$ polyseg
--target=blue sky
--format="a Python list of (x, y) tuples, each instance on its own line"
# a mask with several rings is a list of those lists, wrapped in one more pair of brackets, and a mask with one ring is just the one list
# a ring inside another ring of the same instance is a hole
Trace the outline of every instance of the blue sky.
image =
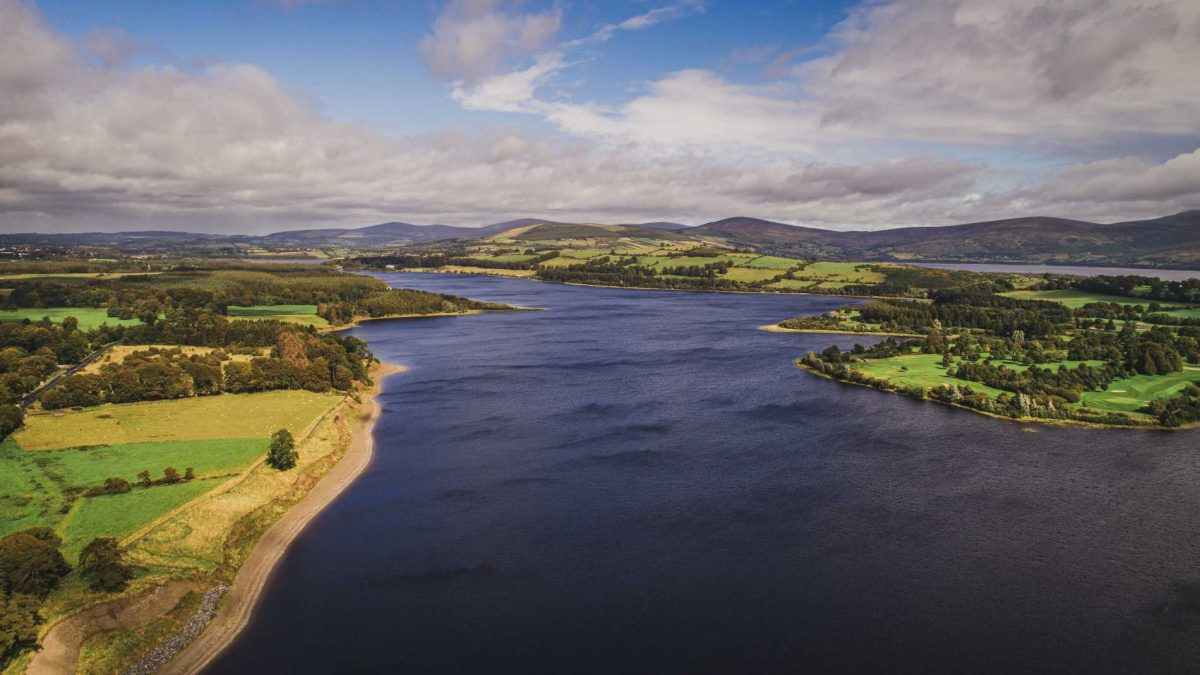
[[(397, 134), (423, 133), (447, 128), (529, 123), (519, 115), (463, 111), (448, 95), (444, 84), (428, 76), (417, 49), (440, 10), (438, 3), (371, 0), (303, 4), (287, 7), (261, 0), (79, 2), (68, 0), (39, 0), (36, 4), (53, 28), (78, 38), (97, 28), (117, 27), (143, 43), (146, 51), (134, 60), (139, 64), (173, 63), (185, 68), (213, 60), (258, 64), (293, 89), (313, 97), (325, 113), (338, 120), (367, 123)], [(817, 48), (825, 32), (843, 18), (851, 2), (789, 2), (714, 3), (704, 11), (674, 21), (669, 31), (626, 32), (604, 46), (604, 50), (591, 50), (569, 76), (573, 90), (586, 99), (615, 102), (628, 99), (639, 84), (673, 71), (701, 66), (755, 79), (757, 68), (732, 58), (738, 51), (773, 46), (781, 50), (798, 46)], [(561, 33), (569, 39), (586, 36), (601, 25), (619, 22), (653, 7), (644, 2), (558, 3), (570, 8)], [(556, 4), (531, 2), (520, 4), (523, 11), (548, 10)]]
[(227, 0), (199, 2), (0, 0), (0, 132), (0, 230), (180, 228), (252, 232), (311, 225), (361, 225), (384, 220), (475, 225), (526, 215), (577, 221), (677, 220), (693, 223), (739, 214), (841, 229), (935, 224), (1039, 214), (1106, 220), (1154, 216), (1200, 205), (1200, 87), (1189, 65), (1200, 60), (1200, 7), (1188, 0), (1117, 4), (1106, 0), (872, 0), (865, 2), (674, 0), (521, 2), (510, 0)]

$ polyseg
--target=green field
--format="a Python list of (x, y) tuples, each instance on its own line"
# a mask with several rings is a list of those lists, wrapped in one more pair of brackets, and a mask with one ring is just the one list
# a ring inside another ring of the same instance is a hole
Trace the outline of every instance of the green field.
[[(0, 444), (0, 460), (5, 468), (0, 480), (0, 536), (34, 525), (44, 525), (58, 529), (72, 555), (95, 536), (124, 537), (154, 518), (220, 483), (220, 477), (238, 473), (266, 452), (267, 438), (232, 439), (105, 446), (88, 450), (68, 449), (33, 451), (22, 450), (11, 438)], [(121, 477), (133, 483), (141, 470), (149, 471), (153, 479), (161, 478), (164, 467), (175, 467), (182, 474), (189, 466), (195, 470), (198, 479), (184, 484), (137, 489), (125, 494), (69, 499), (66, 492), (100, 486), (106, 478)]]
[(1190, 309), (1172, 310), (1164, 313), (1171, 316), (1182, 318), (1200, 318), (1200, 308), (1192, 308)]
[(1069, 289), (1061, 290), (1023, 290), (1006, 292), (999, 295), (1020, 299), (1052, 301), (1057, 302), (1072, 308), (1078, 308), (1090, 303), (1099, 302), (1106, 302), (1124, 305), (1148, 305), (1150, 301), (1142, 299), (1098, 294)]
[(786, 279), (781, 279), (768, 285), (768, 288), (799, 289), (805, 289), (814, 285), (814, 282), (808, 280)]
[[(929, 388), (944, 384), (965, 385), (994, 397), (1002, 393), (1012, 394), (977, 382), (972, 382), (948, 376), (940, 355), (932, 354), (912, 354), (882, 359), (868, 359), (861, 363), (855, 363), (851, 366), (858, 370), (903, 386), (917, 386)], [(1038, 366), (1045, 369), (1056, 369), (1061, 366), (1075, 368), (1084, 363), (1097, 367), (1103, 365), (1103, 361), (1071, 361), (1067, 360), (1040, 364)], [(1030, 366), (1009, 361), (995, 363), (1011, 370), (1020, 371), (1027, 370)]]
[(510, 253), (510, 254), (491, 255), (488, 259), (500, 262), (521, 262), (534, 259), (538, 257), (537, 255), (521, 254)]
[(141, 322), (137, 319), (121, 319), (108, 316), (106, 308), (77, 308), (56, 307), (52, 308), (29, 308), (13, 310), (0, 310), (0, 322), (20, 322), (27, 318), (33, 322), (41, 321), (43, 317), (49, 316), (54, 323), (61, 323), (66, 317), (73, 317), (78, 320), (80, 329), (89, 330), (106, 323), (113, 326), (120, 325), (134, 325)]
[(882, 359), (869, 359), (861, 363), (855, 363), (852, 367), (875, 377), (885, 379), (900, 386), (918, 386), (928, 389), (944, 384), (969, 386), (976, 391), (985, 393), (994, 397), (1007, 392), (974, 382), (969, 382), (946, 375), (946, 369), (942, 364), (942, 356), (935, 354), (913, 354)]
[[(63, 537), (69, 559), (96, 536), (126, 537), (158, 517), (223, 483), (227, 478), (244, 470), (265, 453), (271, 432), (286, 427), (297, 437), (342, 398), (338, 395), (293, 391), (272, 392), (102, 406), (64, 413), (29, 415), (26, 426), (0, 444), (0, 536), (34, 525), (53, 526)], [(81, 493), (115, 476), (135, 483), (139, 472), (148, 471), (153, 479), (162, 478), (165, 467), (172, 467), (182, 474), (191, 466), (198, 478), (182, 484), (136, 488), (124, 494), (87, 497)]]
[(1176, 395), (1190, 383), (1200, 381), (1200, 368), (1186, 367), (1182, 372), (1163, 375), (1140, 375), (1112, 382), (1107, 391), (1085, 392), (1083, 396), (1083, 406), (1100, 410), (1124, 412), (1134, 412), (1152, 400), (1160, 398), (1170, 398)]
[(342, 398), (336, 394), (320, 394), (298, 390), (288, 390), (249, 394), (230, 394), (174, 400), (102, 405), (82, 410), (28, 415), (23, 428), (11, 436), (25, 450), (43, 450), (77, 446), (81, 444), (116, 444), (225, 438), (266, 437), (279, 428), (286, 428), (296, 435)]
[(267, 320), (277, 320), (306, 325), (312, 325), (318, 327), (328, 327), (328, 321), (316, 314), (317, 310), (317, 305), (266, 305), (249, 307), (243, 306), (228, 306), (228, 316), (232, 319)]
[(762, 269), (739, 267), (735, 267), (727, 270), (723, 277), (731, 280), (743, 282), (750, 282), (767, 281), (783, 274), (785, 270), (775, 269)]
[(746, 261), (743, 266), (748, 267), (786, 271), (788, 269), (799, 266), (801, 262), (793, 259), (773, 256), (759, 256)]
[(869, 269), (863, 263), (843, 262), (816, 262), (806, 265), (792, 276), (798, 279), (817, 281), (863, 284), (880, 283), (887, 279), (883, 274)]
[(134, 490), (124, 494), (81, 498), (74, 505), (70, 512), (56, 529), (63, 538), (63, 552), (69, 561), (74, 561), (80, 550), (96, 537), (110, 536), (121, 540), (160, 517), (220, 485), (224, 480), (214, 478)]

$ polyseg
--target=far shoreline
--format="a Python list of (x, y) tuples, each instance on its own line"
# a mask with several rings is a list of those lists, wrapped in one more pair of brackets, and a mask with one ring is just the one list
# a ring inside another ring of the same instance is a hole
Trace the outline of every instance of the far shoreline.
[(374, 448), (374, 430), (382, 409), (379, 400), (384, 378), (408, 371), (406, 366), (380, 362), (372, 370), (373, 385), (366, 400), (367, 404), (354, 425), (349, 445), (343, 457), (299, 502), (295, 504), (259, 538), (237, 573), (211, 622), (199, 636), (163, 666), (161, 673), (198, 673), (224, 652), (237, 638), (250, 621), (268, 581), (277, 565), (307, 525), (360, 476), (370, 463)]

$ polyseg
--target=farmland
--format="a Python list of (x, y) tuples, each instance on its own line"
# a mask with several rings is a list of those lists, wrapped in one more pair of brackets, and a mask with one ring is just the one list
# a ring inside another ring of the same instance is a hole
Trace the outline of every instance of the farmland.
[(106, 308), (64, 307), (52, 307), (50, 308), (31, 308), (12, 310), (0, 310), (0, 323), (9, 322), (20, 322), (27, 319), (34, 323), (39, 321), (48, 316), (53, 323), (61, 323), (66, 317), (73, 317), (77, 319), (81, 330), (89, 330), (106, 323), (111, 326), (124, 325), (135, 325), (141, 322), (136, 319), (121, 319), (108, 316)]
[[(0, 480), (0, 536), (35, 524), (56, 528), (64, 539), (64, 551), (72, 555), (95, 536), (125, 537), (160, 516), (221, 484), (247, 467), (266, 452), (268, 435), (278, 428), (286, 428), (298, 436), (342, 397), (288, 391), (102, 406), (82, 411), (29, 416), (25, 428), (0, 444), (0, 459), (7, 468)], [(166, 467), (194, 470), (195, 480), (137, 488), (122, 494), (84, 495), (88, 488), (99, 488), (107, 478), (122, 478), (136, 486), (139, 473), (145, 471), (158, 480)]]
[(80, 446), (82, 441), (90, 445), (232, 438), (266, 437), (277, 428), (287, 428), (295, 435), (340, 398), (337, 394), (321, 394), (300, 390), (287, 390), (250, 394), (235, 394), (127, 404), (106, 404), (81, 410), (29, 415), (24, 428), (12, 436), (25, 450), (43, 450)]
[(1069, 289), (1063, 290), (1021, 290), (1004, 293), (1005, 296), (1019, 299), (1042, 300), (1057, 302), (1071, 308), (1078, 308), (1090, 303), (1103, 302), (1125, 305), (1146, 305), (1151, 301), (1140, 298), (1105, 295)]
[(328, 321), (317, 315), (317, 305), (295, 304), (297, 305), (274, 305), (245, 307), (239, 306), (228, 306), (228, 314), (231, 319), (244, 320), (278, 320), (301, 325), (309, 325), (321, 328), (329, 326)]

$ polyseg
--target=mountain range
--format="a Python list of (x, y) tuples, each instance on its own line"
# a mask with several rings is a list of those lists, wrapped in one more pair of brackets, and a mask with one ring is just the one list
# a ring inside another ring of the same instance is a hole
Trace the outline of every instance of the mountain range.
[(601, 239), (627, 238), (688, 240), (715, 242), (758, 251), (821, 259), (968, 262), (1042, 262), (1200, 268), (1200, 209), (1155, 219), (1105, 224), (1051, 217), (1030, 217), (943, 226), (915, 227), (867, 231), (840, 231), (791, 225), (748, 217), (731, 217), (694, 227), (668, 222), (609, 225), (558, 222), (535, 218), (521, 218), (477, 228), (390, 222), (358, 228), (332, 228), (285, 231), (262, 236), (205, 234), (168, 231), (66, 234), (30, 233), (0, 235), (0, 246), (108, 247), (131, 251), (237, 250), (258, 247), (276, 250), (333, 248), (344, 249), (376, 249), (457, 239), (500, 238), (528, 241), (591, 237)]

